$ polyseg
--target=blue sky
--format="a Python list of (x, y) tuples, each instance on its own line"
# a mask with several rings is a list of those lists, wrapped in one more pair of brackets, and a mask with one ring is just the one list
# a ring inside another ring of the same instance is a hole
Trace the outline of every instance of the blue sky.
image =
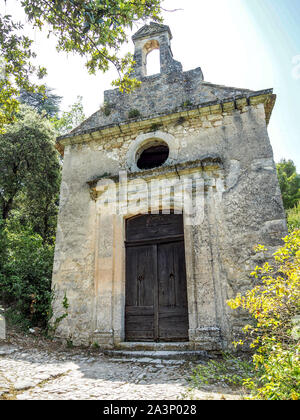
[[(163, 7), (170, 9), (182, 9), (175, 12), (164, 12), (165, 22), (170, 26), (173, 34), (172, 47), (175, 59), (181, 61), (185, 70), (201, 66), (207, 82), (257, 90), (273, 88), (278, 97), (269, 127), (269, 134), (277, 162), (282, 158), (293, 159), (300, 172), (300, 155), (299, 151), (300, 125), (300, 0), (163, 0)], [(118, 76), (113, 69), (104, 75), (100, 73), (95, 76), (89, 76), (84, 66), (84, 59), (71, 54), (67, 55), (56, 51), (54, 38), (47, 39), (46, 35), (26, 27), (27, 31), (35, 41), (35, 48), (38, 55), (38, 62), (48, 68), (47, 84), (56, 89), (56, 93), (62, 96), (64, 110), (76, 100), (77, 95), (82, 95), (87, 116), (95, 112), (103, 101), (103, 91), (111, 88), (110, 82)], [(0, 0), (0, 8), (22, 20), (24, 16), (18, 0), (9, 0), (4, 5), (4, 0)], [(122, 50), (133, 51), (133, 46), (131, 42)], [(133, 32), (140, 28), (135, 26)]]
[[(168, 0), (164, 2), (169, 8), (180, 7), (185, 11), (166, 14), (166, 21), (171, 25), (174, 36), (174, 52), (182, 59), (184, 65), (190, 63), (191, 67), (201, 65), (205, 78), (209, 82), (256, 90), (274, 88), (274, 92), (278, 97), (269, 127), (269, 132), (274, 151), (276, 162), (282, 158), (293, 159), (300, 171), (300, 155), (299, 151), (300, 131), (300, 0), (209, 0), (186, 1), (176, 0)], [(184, 38), (183, 42), (176, 38), (182, 34)], [(187, 46), (187, 40), (192, 37), (193, 41)], [(294, 59), (298, 66), (292, 63)], [(179, 55), (176, 50), (181, 50)]]
[(244, 0), (243, 2), (248, 14), (262, 41), (270, 52), (270, 59), (273, 64), (275, 76), (273, 85), (275, 92), (278, 96), (276, 105), (270, 126), (270, 138), (275, 141), (281, 155), (294, 160), (297, 165), (298, 170), (300, 170), (300, 154), (299, 150), (300, 136), (300, 0)]

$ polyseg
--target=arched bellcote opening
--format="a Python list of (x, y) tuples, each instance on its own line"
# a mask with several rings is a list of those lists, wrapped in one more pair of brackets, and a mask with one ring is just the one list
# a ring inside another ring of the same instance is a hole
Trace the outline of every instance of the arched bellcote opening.
[(145, 76), (149, 76), (157, 74), (161, 73), (160, 53), (160, 45), (158, 41), (156, 40), (150, 40), (145, 44), (143, 48), (144, 74)]

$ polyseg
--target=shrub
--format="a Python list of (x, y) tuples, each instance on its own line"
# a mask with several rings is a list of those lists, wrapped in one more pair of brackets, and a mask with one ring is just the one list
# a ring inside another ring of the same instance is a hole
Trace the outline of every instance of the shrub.
[(204, 385), (217, 384), (227, 385), (233, 388), (237, 387), (238, 388), (242, 387), (245, 381), (254, 377), (256, 373), (250, 360), (243, 359), (225, 352), (222, 359), (215, 360), (211, 360), (206, 363), (198, 365), (193, 371), (191, 378), (192, 385), (197, 388), (199, 388)]
[[(300, 400), (300, 371), (299, 332), (298, 325), (300, 310), (300, 230), (296, 230), (284, 239), (285, 245), (274, 254), (274, 260), (272, 264), (266, 263), (261, 267), (257, 267), (252, 274), (260, 284), (243, 295), (239, 294), (235, 298), (227, 302), (232, 309), (241, 308), (248, 311), (254, 320), (253, 325), (246, 325), (243, 330), (251, 347), (256, 350), (253, 359), (255, 369), (262, 373), (255, 378), (249, 378), (243, 383), (252, 390), (252, 399), (285, 400)], [(268, 251), (262, 246), (258, 246), (259, 251)], [(245, 342), (241, 341), (235, 345), (243, 345)]]
[(181, 105), (182, 108), (186, 108), (194, 106), (192, 105), (194, 104), (190, 101), (188, 100), (186, 101), (181, 104)]
[(300, 198), (300, 176), (297, 172), (296, 166), (292, 160), (288, 160), (282, 159), (280, 163), (276, 165), (277, 167), (277, 171), (279, 183), (282, 195), (283, 203), (286, 210), (291, 209), (296, 206)]
[(106, 102), (105, 101), (101, 108), (101, 110), (104, 114), (104, 115), (108, 117), (111, 114), (112, 110), (112, 105), (110, 103)]
[(291, 232), (295, 230), (296, 229), (300, 229), (300, 200), (297, 205), (293, 208), (287, 211), (287, 216), (289, 231)]
[(136, 109), (133, 109), (129, 111), (128, 116), (130, 119), (134, 119), (140, 117), (141, 115), (140, 111)]
[(1, 243), (2, 253), (5, 252), (6, 258), (0, 267), (0, 299), (5, 303), (10, 305), (12, 309), (9, 312), (11, 320), (24, 320), (23, 325), (46, 327), (50, 311), (51, 299), (52, 295), (51, 290), (51, 282), (53, 261), (54, 247), (50, 245), (43, 243), (43, 239), (37, 234), (21, 226), (10, 223), (2, 231), (2, 238), (4, 238)]

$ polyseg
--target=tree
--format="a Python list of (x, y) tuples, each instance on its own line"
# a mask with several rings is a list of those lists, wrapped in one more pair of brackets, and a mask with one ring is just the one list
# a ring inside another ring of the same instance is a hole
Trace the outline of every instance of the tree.
[(20, 89), (24, 89), (28, 91), (34, 91), (43, 92), (44, 87), (35, 85), (30, 82), (30, 77), (35, 75), (41, 80), (46, 73), (45, 68), (33, 66), (31, 62), (35, 55), (31, 48), (33, 43), (28, 37), (19, 34), (23, 28), (22, 23), (15, 23), (10, 16), (0, 16), (0, 105), (0, 132), (3, 131), (3, 125), (14, 121), (16, 117), (16, 113), (19, 104), (17, 99)]
[[(99, 70), (105, 72), (112, 63), (118, 71), (119, 77), (114, 83), (122, 90), (128, 91), (138, 85), (137, 81), (129, 77), (133, 62), (132, 55), (127, 54), (123, 57), (120, 56), (120, 47), (127, 42), (128, 36), (126, 32), (135, 23), (149, 19), (160, 21), (161, 0), (64, 0), (20, 0), (29, 21), (33, 26), (43, 30), (46, 26), (58, 39), (57, 47), (59, 51), (74, 52), (86, 58), (88, 71), (93, 75)], [(41, 79), (46, 73), (45, 68), (32, 66), (32, 60), (36, 56), (31, 49), (32, 41), (27, 37), (19, 34), (23, 28), (22, 24), (14, 22), (10, 16), (0, 16), (0, 53), (3, 59), (0, 86), (0, 129), (6, 122), (12, 122), (18, 106), (17, 96), (21, 88), (32, 92), (37, 89), (43, 94), (44, 86), (38, 87), (30, 82), (31, 75), (35, 74)]]
[(84, 99), (80, 96), (78, 96), (76, 102), (70, 106), (68, 111), (64, 111), (60, 117), (56, 116), (51, 120), (56, 131), (58, 135), (62, 135), (68, 133), (73, 129), (79, 126), (86, 118), (84, 111), (82, 100)]
[(25, 104), (31, 107), (36, 110), (40, 114), (44, 113), (48, 118), (53, 117), (59, 113), (62, 97), (52, 93), (54, 90), (48, 87), (45, 87), (45, 91), (43, 93), (39, 92), (35, 92), (27, 91), (23, 89), (21, 90), (19, 99), (20, 103)]
[(296, 171), (296, 166), (292, 160), (281, 160), (281, 162), (277, 165), (277, 169), (278, 177), (282, 195), (284, 206), (286, 210), (290, 209), (296, 206), (300, 199), (300, 175)]
[(10, 220), (2, 232), (2, 244), (1, 241), (1, 229), (0, 232), (0, 243), (5, 251), (5, 258), (0, 265), (0, 300), (11, 307), (7, 312), (7, 318), (12, 322), (28, 330), (29, 327), (34, 326), (46, 327), (51, 311), (50, 305), (52, 297), (51, 286), (51, 282), (53, 262), (54, 246), (44, 242), (40, 235), (33, 232), (30, 228), (22, 226), (18, 223)]
[(290, 232), (292, 232), (296, 229), (300, 229), (300, 200), (297, 205), (297, 206), (288, 210), (287, 213), (288, 227)]
[[(35, 27), (42, 28), (46, 24), (50, 25), (51, 29), (58, 38), (58, 49), (69, 52), (75, 52), (87, 58), (87, 67), (90, 73), (94, 74), (97, 70), (107, 71), (111, 63), (115, 66), (121, 78), (127, 73), (132, 64), (132, 55), (126, 54), (124, 58), (119, 56), (120, 47), (128, 40), (126, 29), (132, 29), (133, 23), (150, 18), (158, 22), (160, 10), (160, 0), (92, 0), (85, 1), (79, 0), (52, 0), (22, 0), (21, 2), (28, 17)], [(131, 86), (135, 83), (126, 78), (124, 83)]]
[(39, 233), (45, 241), (50, 241), (55, 232), (56, 218), (61, 171), (58, 154), (54, 147), (54, 141), (55, 133), (48, 120), (42, 117), (32, 109), (23, 105), (18, 114), (18, 119), (15, 123), (8, 126), (5, 133), (0, 136), (0, 208), (3, 220), (6, 221), (14, 210), (18, 218), (24, 218), (23, 222), (31, 225), (35, 232)]

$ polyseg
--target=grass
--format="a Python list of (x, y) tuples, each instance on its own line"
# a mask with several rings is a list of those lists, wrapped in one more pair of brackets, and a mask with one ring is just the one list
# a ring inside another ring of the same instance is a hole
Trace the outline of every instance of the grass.
[(198, 365), (193, 371), (191, 378), (191, 387), (200, 389), (206, 385), (213, 385), (217, 384), (221, 386), (226, 385), (233, 389), (239, 389), (243, 388), (245, 380), (257, 376), (251, 360), (234, 356), (228, 353), (224, 353), (222, 359), (212, 360), (204, 364)]

